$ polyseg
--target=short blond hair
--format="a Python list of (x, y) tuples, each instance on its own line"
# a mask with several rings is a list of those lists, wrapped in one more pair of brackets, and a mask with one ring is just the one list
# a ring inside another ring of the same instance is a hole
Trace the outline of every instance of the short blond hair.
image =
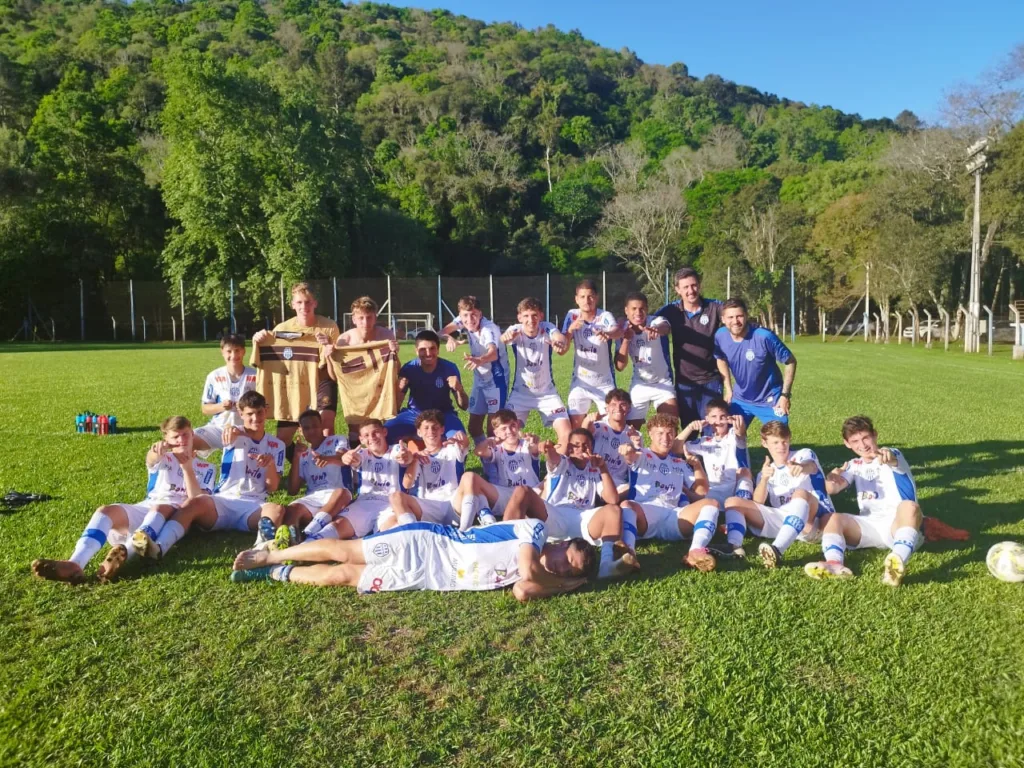
[(762, 439), (772, 437), (787, 439), (791, 439), (791, 431), (787, 424), (780, 421), (774, 420), (762, 425), (760, 432)]
[(311, 299), (316, 300), (316, 298), (308, 283), (303, 280), (292, 285), (290, 289), (290, 296), (294, 297), (297, 294), (305, 295)]
[(375, 315), (378, 314), (378, 305), (373, 299), (368, 296), (363, 296), (354, 300), (351, 305), (350, 310), (353, 313), (360, 312), (371, 313)]
[(191, 422), (187, 417), (180, 415), (175, 415), (166, 418), (161, 424), (160, 428), (161, 433), (165, 434), (171, 431), (179, 431), (192, 428)]
[(520, 313), (529, 310), (537, 311), (543, 313), (544, 311), (544, 307), (540, 300), (532, 297), (526, 297), (519, 302), (517, 306), (517, 313)]

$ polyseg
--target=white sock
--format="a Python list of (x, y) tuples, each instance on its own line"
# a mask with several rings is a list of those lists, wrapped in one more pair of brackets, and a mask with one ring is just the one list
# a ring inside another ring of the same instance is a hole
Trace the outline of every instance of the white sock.
[(156, 539), (165, 524), (165, 518), (158, 510), (150, 510), (145, 516), (140, 527), (152, 540)]
[(737, 481), (736, 492), (736, 496), (748, 500), (752, 500), (753, 485), (751, 480), (744, 478)]
[(289, 581), (289, 577), (294, 565), (276, 565), (271, 567), (270, 572), (270, 578), (275, 581), (285, 582)]
[(397, 516), (397, 522), (399, 526), (406, 525), (418, 522), (418, 521), (414, 514), (409, 512), (405, 512)]
[(823, 533), (822, 538), (822, 549), (825, 560), (829, 562), (837, 562), (843, 565), (845, 558), (846, 543), (843, 534), (827, 533)]
[(317, 533), (309, 537), (309, 540), (339, 539), (340, 537), (337, 527), (334, 525), (327, 525)]
[(706, 505), (699, 510), (698, 518), (694, 525), (693, 536), (690, 551), (701, 549), (706, 549), (714, 534), (719, 515), (719, 510), (717, 506), (710, 505)]
[(165, 556), (168, 552), (185, 534), (185, 530), (181, 524), (172, 519), (166, 521), (156, 541), (162, 556)]
[(908, 562), (914, 550), (918, 533), (917, 529), (908, 526), (897, 529), (894, 535), (894, 544), (892, 550), (905, 564)]
[(322, 511), (316, 513), (310, 522), (302, 532), (307, 537), (320, 532), (325, 527), (333, 520), (332, 515)]
[(631, 550), (635, 550), (635, 545), (637, 537), (637, 519), (635, 511), (631, 507), (624, 506), (621, 508), (622, 514), (622, 539), (624, 544)]
[(745, 519), (743, 515), (740, 511), (733, 509), (728, 509), (724, 511), (727, 530), (727, 540), (729, 545), (734, 548), (742, 547), (746, 529)]
[(610, 541), (602, 541), (600, 553), (600, 557), (598, 574), (598, 578), (608, 578), (614, 566), (614, 553), (613, 549), (614, 543)]
[(107, 541), (108, 535), (112, 527), (112, 520), (104, 514), (97, 511), (93, 515), (80, 537), (70, 558), (83, 569), (92, 558)]
[(809, 504), (806, 500), (796, 497), (779, 509), (786, 514), (782, 526), (773, 543), (775, 547), (780, 553), (784, 553), (792, 544), (802, 531), (809, 512)]
[(138, 556), (138, 553), (133, 543), (131, 535), (130, 534), (124, 544), (127, 554), (127, 560), (131, 560)]
[(486, 500), (481, 496), (466, 494), (462, 500), (460, 511), (460, 519), (459, 530), (464, 531), (471, 527), (475, 520), (477, 512), (481, 507), (485, 506)]

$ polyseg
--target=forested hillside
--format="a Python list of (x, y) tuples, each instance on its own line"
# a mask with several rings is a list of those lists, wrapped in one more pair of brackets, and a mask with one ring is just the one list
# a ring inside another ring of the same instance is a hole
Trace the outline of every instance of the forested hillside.
[[(691, 78), (685, 65), (648, 66), (627, 50), (611, 52), (573, 32), (480, 22), (447, 13), (312, 0), (77, 2), (70, 0), (0, 0), (0, 317), (6, 326), (20, 318), (26, 295), (49, 308), (85, 284), (121, 279), (185, 278), (192, 305), (223, 311), (225, 281), (233, 277), (253, 307), (274, 302), (280, 278), (332, 276), (581, 273), (627, 266), (658, 287), (666, 267), (695, 263), (719, 289), (731, 265), (734, 285), (770, 316), (789, 295), (783, 277), (796, 264), (803, 307), (840, 308), (861, 292), (870, 267), (873, 295), (883, 304), (956, 306), (965, 292), (964, 269), (970, 258), (971, 182), (963, 171), (965, 141), (981, 131), (998, 138), (986, 180), (984, 301), (1002, 307), (1020, 291), (1024, 150), (1018, 103), (1005, 104), (996, 119), (973, 110), (984, 89), (959, 104), (966, 119), (957, 129), (927, 128), (910, 112), (880, 122), (766, 94), (715, 75)], [(1002, 85), (1019, 83), (1024, 53), (1008, 63)]]

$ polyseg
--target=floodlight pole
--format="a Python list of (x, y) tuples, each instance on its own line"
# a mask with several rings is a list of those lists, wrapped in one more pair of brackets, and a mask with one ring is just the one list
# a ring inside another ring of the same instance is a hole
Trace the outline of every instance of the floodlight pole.
[(987, 164), (987, 158), (984, 151), (988, 145), (988, 139), (982, 139), (968, 148), (967, 172), (975, 175), (974, 210), (973, 214), (971, 271), (969, 284), (970, 292), (968, 307), (967, 327), (965, 337), (965, 352), (980, 352), (981, 286), (981, 222), (980, 213), (981, 191), (981, 175)]
[(869, 334), (870, 314), (870, 270), (871, 266), (868, 262), (866, 266), (865, 303), (864, 314), (864, 341), (867, 342)]
[(791, 311), (790, 315), (791, 319), (790, 325), (791, 341), (796, 342), (796, 315), (795, 292), (795, 267), (791, 264)]

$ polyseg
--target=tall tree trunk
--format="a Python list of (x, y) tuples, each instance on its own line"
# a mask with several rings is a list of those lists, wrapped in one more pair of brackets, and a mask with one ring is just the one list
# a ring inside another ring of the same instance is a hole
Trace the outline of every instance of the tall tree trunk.
[(550, 159), (550, 153), (551, 149), (550, 146), (545, 146), (545, 161), (547, 176), (547, 180), (549, 188), (549, 192), (551, 192), (553, 187), (552, 182), (551, 168)]

